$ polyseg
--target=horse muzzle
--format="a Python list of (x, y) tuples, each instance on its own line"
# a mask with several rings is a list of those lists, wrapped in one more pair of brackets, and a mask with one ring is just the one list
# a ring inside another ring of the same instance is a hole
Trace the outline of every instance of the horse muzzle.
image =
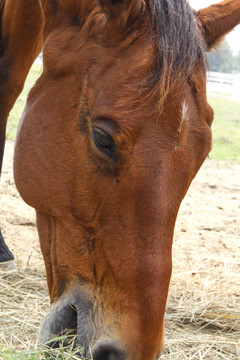
[(127, 360), (126, 353), (116, 340), (109, 339), (101, 335), (97, 324), (96, 315), (91, 299), (79, 291), (66, 294), (53, 303), (41, 326), (39, 338), (41, 343), (53, 348), (60, 347), (61, 343), (56, 339), (63, 335), (64, 340), (63, 341), (64, 346), (69, 344), (74, 335), (75, 347), (79, 346), (85, 350), (81, 353), (84, 357), (96, 360)]

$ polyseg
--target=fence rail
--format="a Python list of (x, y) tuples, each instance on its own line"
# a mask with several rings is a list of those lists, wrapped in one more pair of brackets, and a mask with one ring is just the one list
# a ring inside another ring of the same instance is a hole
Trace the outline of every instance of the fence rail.
[(230, 74), (214, 72), (208, 72), (207, 75), (207, 89), (208, 95), (230, 98), (232, 101), (236, 101), (240, 100), (240, 73), (236, 74)]

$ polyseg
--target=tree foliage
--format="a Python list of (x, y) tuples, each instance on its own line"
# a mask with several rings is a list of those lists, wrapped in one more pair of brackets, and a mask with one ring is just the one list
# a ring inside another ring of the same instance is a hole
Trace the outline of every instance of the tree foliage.
[(224, 41), (218, 50), (214, 50), (208, 55), (209, 69), (210, 71), (226, 73), (240, 73), (240, 51), (238, 54), (234, 55), (227, 41)]

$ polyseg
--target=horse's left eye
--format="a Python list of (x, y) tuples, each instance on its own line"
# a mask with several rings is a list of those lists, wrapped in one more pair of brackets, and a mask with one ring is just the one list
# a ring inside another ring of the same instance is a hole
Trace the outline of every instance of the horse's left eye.
[(114, 141), (110, 135), (109, 135), (105, 132), (104, 131), (97, 128), (93, 128), (92, 133), (93, 139), (96, 146), (100, 151), (106, 154), (111, 158), (115, 157), (113, 156), (115, 151), (115, 145)]

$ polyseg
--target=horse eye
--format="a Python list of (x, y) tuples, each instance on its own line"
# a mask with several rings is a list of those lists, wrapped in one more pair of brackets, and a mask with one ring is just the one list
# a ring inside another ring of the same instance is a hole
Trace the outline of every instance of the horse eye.
[(100, 151), (106, 154), (110, 157), (112, 158), (114, 154), (115, 146), (115, 144), (111, 136), (106, 133), (103, 131), (97, 128), (93, 128), (92, 133), (93, 139), (96, 146)]

